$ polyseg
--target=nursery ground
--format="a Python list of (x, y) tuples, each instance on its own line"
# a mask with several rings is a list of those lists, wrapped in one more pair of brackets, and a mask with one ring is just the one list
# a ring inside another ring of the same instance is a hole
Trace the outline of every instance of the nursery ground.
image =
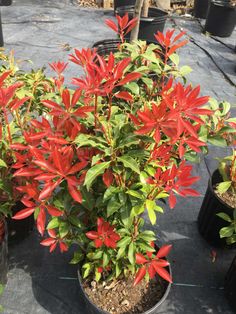
[[(201, 197), (196, 198), (180, 199), (174, 211), (166, 208), (166, 214), (158, 217), (158, 226), (153, 228), (159, 231), (160, 242), (173, 244), (173, 249), (170, 255), (173, 270), (174, 284), (167, 300), (158, 313), (167, 314), (188, 314), (221, 313), (228, 314), (232, 313), (224, 296), (223, 284), (225, 274), (235, 253), (235, 249), (222, 250), (212, 248), (199, 235), (196, 222), (198, 213), (207, 184), (208, 174), (203, 162), (195, 167), (195, 173), (203, 177), (198, 183), (197, 188), (201, 193)], [(2, 8), (2, 16), (5, 45), (7, 51), (14, 49), (17, 59), (21, 59), (25, 68), (29, 68), (33, 65), (25, 60), (31, 59), (36, 67), (45, 65), (49, 62), (60, 60), (66, 60), (75, 47), (79, 48), (91, 46), (95, 41), (116, 37), (104, 24), (105, 19), (112, 17), (112, 11), (107, 11), (79, 8), (74, 0), (23, 0), (13, 2), (13, 6)], [(4, 307), (4, 314), (86, 314), (85, 305), (82, 299), (76, 276), (76, 266), (69, 265), (70, 253), (62, 255), (58, 252), (49, 255), (48, 249), (39, 245), (40, 239), (36, 231), (19, 245), (10, 247), (9, 252), (10, 267), (7, 286), (0, 302)], [(207, 95), (236, 104), (235, 92), (236, 76), (234, 70), (236, 66), (236, 56), (234, 49), (236, 42), (236, 32), (229, 38), (225, 39), (206, 36), (201, 33), (203, 21), (182, 17), (173, 17), (167, 21), (167, 28), (173, 27), (186, 30), (190, 40), (188, 46), (180, 51), (181, 64), (186, 64), (192, 67), (193, 72), (188, 76), (193, 85), (201, 84), (202, 94)], [(70, 77), (75, 77), (82, 73), (74, 64), (69, 67), (68, 84)], [(212, 250), (216, 251), (216, 261), (212, 261)], [(236, 110), (234, 107), (233, 112), (235, 117)], [(212, 156), (216, 154), (212, 148)]]

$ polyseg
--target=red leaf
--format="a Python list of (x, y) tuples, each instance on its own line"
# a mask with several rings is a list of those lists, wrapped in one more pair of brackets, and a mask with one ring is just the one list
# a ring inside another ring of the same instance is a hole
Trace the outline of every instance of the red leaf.
[(103, 180), (104, 184), (108, 187), (112, 184), (114, 176), (113, 178), (113, 174), (111, 170), (109, 169), (108, 169), (104, 172), (103, 176)]
[(114, 21), (107, 19), (106, 18), (105, 22), (107, 26), (111, 28), (114, 32), (118, 33), (118, 27), (115, 23)]
[(142, 75), (141, 73), (135, 72), (131, 72), (133, 73), (128, 73), (125, 77), (125, 78), (120, 81), (117, 85), (118, 86), (124, 85), (130, 82), (140, 78)]
[(176, 203), (176, 198), (172, 191), (170, 193), (169, 200), (169, 204), (171, 209), (173, 209), (175, 207)]
[(50, 246), (55, 243), (56, 243), (57, 240), (56, 240), (52, 238), (47, 238), (43, 240), (40, 242), (41, 245), (46, 246)]
[(172, 245), (165, 245), (161, 247), (156, 255), (157, 259), (158, 258), (166, 257), (169, 253), (172, 247)]
[(98, 238), (94, 240), (95, 246), (97, 248), (101, 247), (103, 245), (103, 241), (100, 239)]
[(172, 283), (172, 279), (168, 271), (165, 269), (161, 267), (156, 266), (158, 265), (153, 264), (154, 267), (156, 271), (162, 278), (171, 283)]
[(46, 207), (48, 211), (48, 212), (51, 216), (58, 217), (63, 215), (63, 212), (58, 209), (55, 207), (49, 205), (47, 206)]
[(68, 251), (68, 247), (67, 244), (66, 244), (63, 242), (59, 242), (59, 245), (61, 253), (66, 252), (64, 251)]
[(26, 208), (20, 211), (12, 217), (12, 219), (19, 220), (29, 217), (33, 212), (34, 214), (35, 208), (35, 207), (31, 208)]
[(46, 216), (44, 208), (41, 208), (38, 215), (37, 220), (37, 229), (41, 235), (42, 236), (43, 236), (45, 229)]
[(82, 203), (82, 195), (80, 191), (74, 186), (72, 184), (68, 183), (68, 190), (70, 194), (75, 201), (79, 203)]
[(148, 267), (149, 278), (150, 277), (152, 279), (155, 277), (156, 273), (155, 269), (151, 263)]
[(50, 246), (50, 250), (49, 250), (51, 254), (54, 250), (55, 250), (57, 245), (57, 241)]
[(135, 278), (134, 283), (133, 285), (135, 286), (142, 280), (146, 273), (146, 267), (143, 267), (139, 269), (137, 273)]
[(148, 262), (146, 258), (141, 254), (140, 253), (136, 253), (136, 264), (144, 264)]
[(94, 240), (98, 238), (98, 233), (95, 231), (90, 231), (86, 233), (86, 235), (89, 239)]
[(116, 98), (120, 98), (128, 101), (133, 101), (133, 99), (132, 95), (125, 91), (120, 91), (122, 92), (119, 92), (114, 95)]

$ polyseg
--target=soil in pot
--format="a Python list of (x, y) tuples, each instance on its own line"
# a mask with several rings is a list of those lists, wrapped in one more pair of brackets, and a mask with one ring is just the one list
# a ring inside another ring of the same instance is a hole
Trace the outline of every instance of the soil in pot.
[[(22, 220), (14, 220), (10, 218), (7, 218), (8, 234), (8, 242), (10, 245), (18, 243), (24, 239), (30, 234), (33, 229), (34, 225), (34, 216), (32, 215)], [(12, 215), (14, 215), (21, 210), (25, 208), (25, 205), (19, 201), (12, 207)]]
[(1, 284), (5, 285), (7, 281), (8, 261), (8, 254), (7, 235), (7, 226), (5, 220), (6, 219), (0, 219), (0, 284)]
[(126, 314), (130, 313), (135, 314), (143, 313), (155, 306), (162, 298), (167, 288), (168, 284), (166, 281), (161, 278), (155, 279), (147, 283), (144, 279), (137, 286), (133, 287), (134, 277), (130, 277), (123, 280), (119, 280), (116, 282), (104, 282), (96, 283), (96, 281), (92, 281), (92, 282), (88, 280), (83, 283), (83, 287), (87, 295), (91, 301), (104, 311), (113, 314)]
[(217, 196), (225, 203), (229, 206), (233, 208), (236, 208), (236, 195), (233, 191), (229, 191), (229, 190), (222, 194), (220, 194), (217, 190), (217, 184), (214, 188), (214, 190)]
[[(215, 191), (216, 185), (223, 181), (221, 175), (217, 169), (213, 174), (211, 180), (209, 181), (208, 188), (202, 203), (198, 218), (198, 228), (200, 233), (207, 242), (216, 247), (222, 247), (226, 246), (226, 240), (219, 237), (219, 233), (221, 228), (228, 226), (228, 223), (216, 215), (221, 212), (227, 213), (231, 218), (233, 214), (233, 207), (230, 206), (219, 197)], [(231, 199), (228, 195), (227, 197)]]

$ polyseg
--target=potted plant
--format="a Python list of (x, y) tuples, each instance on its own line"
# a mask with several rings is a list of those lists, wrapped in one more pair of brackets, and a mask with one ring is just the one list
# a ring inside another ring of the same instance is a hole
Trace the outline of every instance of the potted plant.
[[(227, 210), (227, 213), (222, 206), (223, 211), (217, 214), (219, 218), (223, 219), (225, 226), (221, 228), (219, 233), (220, 237), (226, 241), (227, 245), (234, 245), (236, 242), (236, 231), (235, 227), (236, 221), (236, 210), (235, 193), (236, 171), (236, 153), (234, 149), (232, 156), (226, 157), (223, 162), (222, 160), (221, 169), (223, 165), (223, 169), (221, 172), (223, 177), (229, 181), (220, 182), (218, 190), (226, 190), (222, 193), (224, 200), (226, 197), (226, 195), (229, 195), (230, 203), (230, 207), (231, 211)], [(236, 300), (235, 302), (236, 294), (235, 288), (236, 282), (236, 256), (233, 260), (231, 265), (226, 275), (225, 280), (224, 286), (225, 294), (231, 306), (234, 311), (236, 310)], [(225, 161), (227, 162), (231, 162), (230, 168), (226, 169), (225, 165)], [(226, 188), (228, 184), (228, 189)]]
[(127, 33), (125, 38), (132, 41), (136, 39), (144, 40), (150, 43), (153, 42), (157, 42), (157, 38), (153, 35), (158, 31), (163, 32), (165, 25), (166, 20), (168, 16), (168, 12), (154, 7), (149, 7), (149, 1), (145, 0), (143, 1), (137, 0), (135, 6), (124, 6), (117, 8), (116, 12), (119, 16), (123, 16), (128, 12), (129, 19), (136, 18), (137, 20), (137, 24), (132, 31), (131, 34)]
[[(49, 247), (52, 253), (58, 245), (62, 253), (72, 247), (77, 246), (71, 264), (79, 263), (79, 281), (90, 311), (97, 313), (127, 312), (135, 308), (139, 313), (156, 311), (167, 296), (172, 280), (170, 265), (166, 258), (172, 245), (160, 245), (154, 232), (144, 226), (143, 212), (147, 212), (151, 224), (155, 224), (159, 214), (163, 212), (162, 201), (168, 200), (170, 208), (174, 208), (177, 195), (184, 197), (200, 195), (190, 186), (199, 179), (191, 175), (192, 166), (188, 161), (193, 161), (206, 145), (208, 135), (214, 137), (214, 132), (206, 127), (207, 123), (211, 124), (214, 114), (208, 104), (209, 97), (200, 97), (200, 87), (186, 86), (173, 78), (178, 71), (168, 66), (167, 61), (168, 56), (178, 65), (177, 48), (184, 45), (186, 41), (178, 42), (183, 33), (174, 36), (174, 31), (168, 31), (165, 35), (159, 32), (156, 36), (162, 47), (153, 44), (148, 46), (145, 42), (122, 43), (117, 54), (110, 53), (109, 57), (100, 56), (94, 49), (75, 50), (74, 54), (70, 55), (70, 60), (84, 69), (84, 76), (72, 78), (72, 83), (76, 86), (76, 90), (70, 90), (63, 85), (64, 80), (63, 73), (68, 64), (54, 62), (53, 67), (58, 76), (55, 80), (54, 97), (40, 102), (50, 111), (39, 119), (29, 119), (22, 143), (11, 146), (17, 154), (14, 177), (23, 180), (18, 188), (23, 194), (22, 200), (26, 207), (15, 215), (13, 219), (22, 219), (34, 215), (39, 233), (44, 237), (40, 244)], [(143, 291), (147, 288), (153, 293), (151, 298)], [(152, 72), (158, 75), (152, 79), (147, 76)], [(110, 26), (117, 29), (116, 25), (109, 21)], [(122, 290), (123, 294), (117, 293)]]
[(10, 219), (10, 216), (15, 214), (25, 206), (20, 201), (20, 193), (16, 188), (18, 181), (13, 176), (14, 170), (12, 166), (15, 158), (11, 145), (13, 141), (20, 145), (24, 128), (28, 120), (35, 116), (39, 115), (42, 111), (39, 106), (43, 94), (48, 96), (52, 86), (50, 81), (46, 79), (42, 69), (28, 73), (20, 70), (16, 61), (15, 63), (13, 52), (7, 55), (2, 51), (0, 55), (1, 63), (0, 73), (1, 77), (1, 134), (0, 173), (2, 182), (0, 188), (1, 195), (2, 211), (4, 207), (8, 231), (8, 239), (9, 243), (15, 243), (26, 237), (33, 228), (34, 224), (34, 219), (30, 217), (24, 221), (14, 221)]
[(205, 19), (206, 19), (210, 3), (210, 0), (195, 0), (194, 3), (194, 16), (198, 18)]
[[(234, 202), (235, 192), (236, 173), (235, 154), (234, 148), (232, 154), (233, 155), (222, 158), (217, 158), (219, 161), (218, 169), (213, 169), (205, 196), (198, 217), (198, 227), (201, 234), (208, 242), (215, 246), (225, 246), (224, 236), (230, 236), (230, 231), (227, 226), (229, 221), (220, 218), (229, 217), (233, 218), (233, 214), (235, 206)], [(213, 144), (217, 144), (223, 146), (234, 145), (235, 139), (235, 118), (229, 118), (229, 111), (230, 108), (228, 103), (221, 103), (218, 105), (215, 101), (212, 105), (215, 111), (215, 116), (213, 124), (216, 129), (220, 128), (221, 138), (217, 137), (213, 138)], [(228, 244), (231, 238), (228, 238)]]
[(205, 26), (205, 32), (207, 32), (211, 34), (212, 35), (222, 37), (227, 37), (231, 36), (232, 33), (236, 24), (236, 1), (234, 0), (215, 0), (211, 1)]

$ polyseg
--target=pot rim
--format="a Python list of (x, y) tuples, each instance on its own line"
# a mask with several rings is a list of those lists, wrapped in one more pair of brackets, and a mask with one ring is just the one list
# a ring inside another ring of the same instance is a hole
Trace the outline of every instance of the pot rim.
[[(156, 309), (162, 305), (162, 304), (166, 299), (169, 294), (172, 284), (173, 283), (167, 282), (167, 286), (165, 292), (160, 300), (151, 308), (144, 312), (140, 313), (141, 314), (150, 314)], [(83, 293), (87, 301), (95, 308), (99, 311), (104, 314), (109, 314), (111, 313), (107, 312), (100, 308), (94, 303), (92, 301), (88, 296), (85, 291), (83, 287), (81, 274), (80, 273), (80, 269), (78, 269), (77, 273), (80, 286)], [(172, 271), (170, 263), (168, 266), (168, 270), (171, 276), (172, 276)]]
[(225, 202), (216, 194), (214, 189), (213, 188), (213, 175), (217, 173), (220, 175), (219, 171), (217, 168), (212, 174), (208, 184), (211, 191), (220, 203), (222, 204), (229, 209), (233, 211), (235, 208), (232, 207)]
[[(165, 21), (169, 15), (170, 14), (166, 11), (158, 8), (152, 7), (150, 7), (149, 10), (150, 13), (155, 11), (158, 12), (162, 13), (163, 15), (159, 17), (152, 16), (144, 17), (140, 16), (140, 21), (150, 22), (158, 20), (159, 21)], [(128, 6), (121, 6), (116, 8), (116, 12), (114, 13), (118, 14), (117, 10), (124, 8), (122, 9), (126, 8), (128, 13), (134, 13), (134, 9), (135, 7), (131, 5), (126, 5)]]
[(231, 5), (228, 1), (216, 0), (212, 0), (211, 3), (212, 4), (216, 6), (221, 7), (229, 8), (235, 10), (236, 10), (236, 6)]

